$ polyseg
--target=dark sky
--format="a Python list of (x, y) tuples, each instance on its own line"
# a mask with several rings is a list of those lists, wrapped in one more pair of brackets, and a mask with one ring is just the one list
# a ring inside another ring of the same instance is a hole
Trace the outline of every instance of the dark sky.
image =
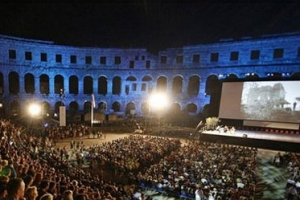
[(174, 47), (181, 47), (185, 45), (189, 45), (202, 44), (217, 41), (222, 38), (232, 38), (237, 39), (241, 37), (250, 36), (254, 37), (266, 34), (275, 34), (279, 33), (300, 31), (300, 3), (250, 3), (246, 0), (242, 3), (229, 3), (225, 0), (221, 3), (187, 3), (180, 3), (180, 1), (175, 1), (178, 3), (150, 3), (153, 1), (131, 1), (131, 3), (60, 3), (53, 4), (45, 3), (0, 3), (0, 34), (29, 38), (54, 41), (56, 44), (80, 46), (85, 46), (137, 48), (146, 48), (151, 51), (156, 51)]

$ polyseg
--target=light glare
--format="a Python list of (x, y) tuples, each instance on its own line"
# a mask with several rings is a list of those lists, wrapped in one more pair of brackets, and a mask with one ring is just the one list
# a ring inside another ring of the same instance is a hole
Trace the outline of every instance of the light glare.
[(32, 116), (38, 116), (41, 112), (41, 106), (37, 104), (31, 104), (29, 107), (29, 114)]
[(164, 109), (168, 104), (168, 98), (166, 94), (162, 93), (155, 93), (151, 95), (149, 99), (149, 104), (152, 109), (159, 110)]

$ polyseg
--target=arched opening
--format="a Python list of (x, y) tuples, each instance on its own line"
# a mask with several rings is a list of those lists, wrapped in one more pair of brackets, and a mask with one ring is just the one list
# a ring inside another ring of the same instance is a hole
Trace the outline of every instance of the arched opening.
[(105, 95), (107, 94), (107, 78), (103, 76), (100, 76), (98, 79), (98, 94)]
[(10, 74), (9, 72), (9, 90), (10, 94), (14, 94), (15, 95), (19, 93), (20, 91), (19, 75), (15, 72), (11, 72)]
[(78, 94), (78, 77), (74, 75), (72, 75), (71, 77), (70, 75), (69, 82), (69, 93), (72, 94)]
[(60, 94), (64, 93), (64, 80), (63, 76), (59, 75), (56, 75), (54, 78), (54, 90), (55, 94)]
[(165, 92), (167, 88), (167, 78), (162, 76), (158, 78), (157, 81), (157, 85), (156, 87), (157, 91), (161, 92)]
[(45, 74), (42, 74), (40, 77), (40, 93), (43, 94), (49, 94), (49, 76)]
[(120, 112), (121, 110), (121, 106), (119, 102), (114, 102), (112, 105), (112, 110), (115, 112)]
[(112, 94), (116, 95), (120, 95), (121, 93), (121, 78), (117, 76), (118, 77), (114, 77), (113, 80), (112, 90)]
[(198, 95), (200, 86), (200, 78), (196, 75), (194, 75), (189, 78), (188, 87), (188, 95)]
[(173, 78), (172, 89), (172, 93), (175, 94), (181, 94), (182, 92), (183, 82), (183, 78), (181, 76), (177, 76)]
[(83, 88), (84, 86), (83, 90), (84, 89), (83, 93), (86, 94), (93, 94), (93, 80), (91, 76), (88, 76), (84, 77), (84, 83)]

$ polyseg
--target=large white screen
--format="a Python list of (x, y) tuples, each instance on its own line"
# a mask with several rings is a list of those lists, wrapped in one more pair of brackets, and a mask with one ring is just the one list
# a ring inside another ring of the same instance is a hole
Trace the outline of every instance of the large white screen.
[(298, 123), (300, 122), (300, 81), (258, 81), (254, 82), (223, 82), (222, 89), (219, 113), (219, 118), (246, 120), (269, 121), (279, 122)]

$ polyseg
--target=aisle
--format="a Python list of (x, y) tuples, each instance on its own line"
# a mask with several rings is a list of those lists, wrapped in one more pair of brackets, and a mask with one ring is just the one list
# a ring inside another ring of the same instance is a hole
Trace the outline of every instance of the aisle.
[(83, 141), (83, 144), (86, 146), (98, 145), (98, 144), (106, 142), (110, 142), (117, 139), (127, 137), (132, 134), (124, 133), (110, 133), (108, 134), (103, 134), (103, 137), (101, 138), (94, 138), (90, 137), (90, 138), (86, 136), (75, 138), (66, 138), (62, 140), (60, 140), (56, 143), (56, 147), (64, 147), (68, 149), (70, 149), (70, 142), (74, 140), (75, 141)]

